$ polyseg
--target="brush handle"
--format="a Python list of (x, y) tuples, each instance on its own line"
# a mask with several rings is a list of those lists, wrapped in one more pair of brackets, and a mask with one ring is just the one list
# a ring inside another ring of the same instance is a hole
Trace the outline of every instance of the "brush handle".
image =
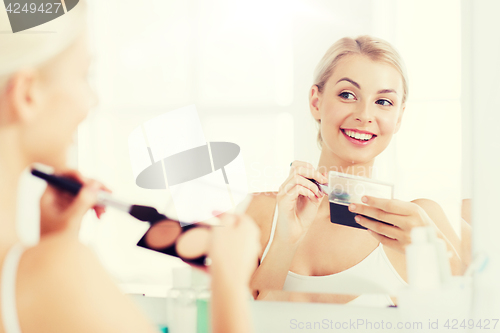
[(132, 206), (126, 203), (124, 203), (113, 198), (109, 193), (104, 191), (100, 191), (97, 198), (98, 205), (107, 206), (109, 206), (127, 213), (130, 213), (131, 209)]
[(308, 180), (312, 182), (318, 186), (320, 190), (324, 192), (325, 194), (329, 195), (330, 192), (327, 184), (322, 184), (315, 180), (316, 179), (309, 178), (305, 178)]
[(47, 174), (35, 169), (32, 169), (31, 173), (35, 176), (44, 180), (52, 186), (76, 196), (82, 188), (82, 184), (72, 179), (65, 177), (58, 176)]
[[(79, 193), (83, 185), (77, 181), (68, 177), (58, 176), (47, 174), (36, 169), (32, 169), (31, 173), (35, 176), (44, 180), (52, 186), (56, 188), (67, 192), (75, 196)], [(111, 206), (115, 208), (129, 213), (132, 206), (112, 198), (110, 194), (104, 191), (100, 191), (97, 198), (97, 204), (100, 206)]]

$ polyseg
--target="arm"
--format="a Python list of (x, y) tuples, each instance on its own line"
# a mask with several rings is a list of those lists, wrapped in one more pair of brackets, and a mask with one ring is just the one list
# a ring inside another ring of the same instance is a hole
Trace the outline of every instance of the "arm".
[[(250, 285), (254, 298), (259, 300), (273, 298), (268, 292), (272, 290), (281, 290), (283, 286), (295, 249), (287, 249), (286, 242), (281, 242), (275, 238), (271, 244), (265, 260), (258, 266), (251, 279)], [(270, 237), (272, 222), (274, 217), (277, 192), (263, 192), (255, 195), (246, 213), (255, 220), (261, 231), (261, 250), (259, 254), (259, 262), (260, 262), (267, 244), (271, 241)], [(292, 248), (294, 244), (290, 244)]]
[(249, 303), (248, 285), (246, 286), (240, 281), (236, 281), (230, 278), (227, 274), (216, 272), (212, 272), (212, 294), (211, 303), (212, 331), (215, 333), (248, 333), (253, 332), (250, 314)]
[(210, 272), (212, 276), (212, 297), (211, 301), (212, 333), (249, 333), (253, 331), (249, 306), (249, 283), (251, 274), (255, 268), (259, 247), (259, 230), (251, 218), (247, 216), (238, 217), (234, 215), (224, 214), (221, 217), (222, 226), (213, 229), (213, 235), (210, 250), (210, 257), (212, 261)]
[(312, 178), (321, 183), (327, 182), (327, 177), (316, 170), (311, 164), (299, 161), (294, 161), (291, 166), (289, 177), (285, 180), (276, 196), (278, 210), (277, 223), (273, 240), (265, 259), (257, 269), (252, 277), (251, 286), (254, 298), (263, 300), (267, 294), (266, 290), (281, 290), (283, 286), (294, 256), (299, 245), (316, 215), (324, 193), (319, 190), (318, 186), (305, 178)]
[(432, 220), (437, 228), (437, 234), (446, 244), (450, 262), (451, 270), (453, 275), (461, 275), (463, 272), (462, 261), (459, 255), (459, 252), (461, 247), (460, 240), (453, 229), (440, 205), (433, 201), (428, 199), (418, 199), (411, 201), (422, 208)]
[[(451, 241), (457, 243), (459, 242), (444, 213), (438, 204), (430, 200), (424, 199), (415, 200), (414, 202), (408, 202), (395, 199), (383, 199), (365, 195), (362, 199), (365, 204), (349, 204), (349, 211), (361, 214), (354, 217), (358, 223), (367, 228), (371, 235), (381, 242), (382, 244), (399, 252), (404, 255), (406, 246), (411, 243), (411, 231), (414, 227), (427, 226), (433, 226), (436, 231), (438, 236), (445, 241), (450, 257), (450, 262), (452, 274), (457, 275), (462, 273), (461, 259)], [(370, 220), (364, 216), (370, 217), (381, 221), (389, 223), (388, 224)]]
[(260, 300), (265, 299), (269, 290), (281, 290), (283, 287), (294, 256), (298, 246), (297, 242), (292, 242), (278, 238), (276, 234), (275, 237), (264, 260), (253, 274), (251, 282), (251, 287), (254, 298)]

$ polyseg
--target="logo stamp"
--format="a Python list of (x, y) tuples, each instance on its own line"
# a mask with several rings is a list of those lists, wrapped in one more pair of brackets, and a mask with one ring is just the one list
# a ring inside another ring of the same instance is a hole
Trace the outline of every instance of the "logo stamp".
[(16, 0), (3, 0), (13, 33), (15, 33), (32, 28), (53, 20), (65, 14), (74, 8), (78, 4), (79, 0)]

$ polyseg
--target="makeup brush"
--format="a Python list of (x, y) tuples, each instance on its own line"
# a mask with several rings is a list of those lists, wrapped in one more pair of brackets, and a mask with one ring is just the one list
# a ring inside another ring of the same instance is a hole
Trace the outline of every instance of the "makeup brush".
[[(159, 213), (154, 207), (138, 205), (132, 205), (116, 200), (108, 193), (104, 191), (100, 191), (98, 195), (97, 204), (101, 206), (108, 206), (123, 211), (140, 220), (154, 223), (158, 221), (168, 219), (165, 215)], [(45, 173), (36, 169), (32, 169), (31, 174), (44, 180), (53, 187), (67, 192), (75, 196), (77, 195), (82, 187), (82, 184), (75, 180), (67, 177), (57, 176)]]
[(315, 180), (316, 179), (309, 178), (305, 178), (308, 180), (312, 182), (318, 186), (318, 188), (326, 194), (329, 195), (330, 193), (329, 189), (328, 184), (322, 184)]

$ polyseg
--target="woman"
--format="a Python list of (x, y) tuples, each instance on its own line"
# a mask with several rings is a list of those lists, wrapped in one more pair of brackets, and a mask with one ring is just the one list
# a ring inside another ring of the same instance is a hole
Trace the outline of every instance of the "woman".
[[(121, 293), (91, 250), (78, 241), (78, 231), (83, 215), (93, 207), (99, 217), (104, 210), (95, 206), (98, 191), (106, 189), (101, 183), (81, 177), (78, 172), (65, 170), (65, 154), (77, 126), (86, 116), (96, 99), (87, 82), (87, 71), (90, 63), (85, 34), (85, 2), (81, 2), (71, 11), (43, 27), (55, 33), (27, 34), (1, 34), (0, 39), (0, 292), (0, 333), (81, 332), (157, 332), (130, 300)], [(214, 332), (248, 332), (250, 325), (244, 294), (257, 256), (258, 242), (258, 230), (249, 217), (226, 216), (222, 219), (229, 225), (215, 232), (210, 252), (212, 258)], [(76, 198), (48, 187), (41, 199), (41, 237), (38, 245), (25, 249), (20, 243), (15, 227), (17, 187), (22, 171), (36, 161), (54, 167), (59, 173), (79, 180), (84, 186)], [(0, 21), (3, 30), (8, 30), (8, 20), (4, 16)], [(234, 314), (233, 321), (224, 319), (224, 311)], [(240, 327), (234, 320), (239, 320), (246, 325)], [(227, 268), (228, 264), (235, 265), (235, 270)]]
[[(461, 267), (456, 251), (459, 241), (440, 206), (430, 200), (420, 199), (409, 202), (366, 197), (365, 205), (349, 205), (349, 211), (360, 214), (355, 219), (369, 231), (330, 223), (329, 200), (308, 178), (313, 178), (320, 183), (327, 183), (328, 171), (333, 170), (360, 176), (370, 177), (375, 158), (386, 148), (401, 124), (408, 93), (407, 75), (400, 57), (388, 42), (368, 36), (345, 38), (338, 41), (329, 49), (316, 68), (314, 82), (309, 95), (309, 105), (311, 113), (319, 125), (318, 142), (322, 148), (317, 168), (305, 162), (295, 161), (291, 164), (290, 174), (277, 193), (256, 196), (248, 212), (260, 226), (262, 247), (261, 264), (252, 277), (252, 288), (257, 299), (270, 298), (269, 290), (316, 291), (342, 290), (355, 294), (365, 289), (369, 292), (380, 292), (394, 295), (399, 287), (406, 284), (405, 248), (410, 242), (410, 230), (416, 226), (432, 225), (453, 255), (450, 259), (453, 273), (459, 274)], [(388, 297), (363, 295), (358, 298), (354, 296), (339, 296), (337, 301), (344, 303), (355, 299), (357, 304), (392, 305), (392, 300)], [(395, 226), (369, 220), (361, 214), (390, 223)]]

